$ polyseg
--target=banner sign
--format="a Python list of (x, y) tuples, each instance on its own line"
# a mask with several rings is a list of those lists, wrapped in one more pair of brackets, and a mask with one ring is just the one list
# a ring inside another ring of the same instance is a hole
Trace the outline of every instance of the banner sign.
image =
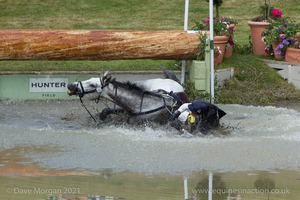
[(67, 90), (68, 78), (30, 78), (29, 81), (29, 92), (66, 92)]

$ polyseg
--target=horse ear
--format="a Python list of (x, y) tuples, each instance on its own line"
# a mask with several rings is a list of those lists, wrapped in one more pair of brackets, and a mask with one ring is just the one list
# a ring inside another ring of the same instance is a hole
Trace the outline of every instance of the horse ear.
[(106, 79), (104, 80), (109, 82), (111, 79), (112, 78), (111, 75), (108, 75), (104, 78)]
[(104, 74), (104, 75), (101, 80), (102, 87), (108, 84), (110, 83), (108, 82), (110, 82), (112, 77), (110, 77), (112, 76), (108, 74), (108, 72), (107, 70)]
[(106, 77), (108, 75), (109, 71), (105, 71), (103, 76)]

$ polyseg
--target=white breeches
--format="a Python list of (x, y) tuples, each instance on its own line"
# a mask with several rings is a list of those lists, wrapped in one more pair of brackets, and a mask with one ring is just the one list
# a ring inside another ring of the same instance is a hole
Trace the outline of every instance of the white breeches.
[(185, 123), (188, 117), (190, 110), (188, 109), (188, 105), (192, 103), (185, 103), (181, 105), (178, 110), (181, 114), (179, 115), (178, 119), (181, 123)]

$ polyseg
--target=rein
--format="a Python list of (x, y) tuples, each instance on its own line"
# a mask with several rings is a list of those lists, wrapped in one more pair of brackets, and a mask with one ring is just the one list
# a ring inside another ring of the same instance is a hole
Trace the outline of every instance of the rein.
[[(83, 102), (83, 100), (82, 99), (85, 94), (91, 94), (89, 93), (99, 92), (97, 88), (93, 90), (87, 91), (85, 91), (81, 81), (79, 81), (77, 85), (77, 86), (79, 85), (81, 89), (81, 92), (77, 92), (78, 97), (79, 95), (79, 99), (81, 103), (81, 104), (85, 109), (96, 124), (97, 126), (98, 124), (98, 123), (94, 116), (91, 113)], [(107, 83), (105, 84), (103, 80), (103, 79), (100, 78), (100, 82), (102, 86), (101, 85), (101, 90), (109, 84)], [(99, 102), (100, 97), (94, 101), (97, 103)]]
[[(77, 93), (79, 97), (79, 101), (80, 99), (81, 104), (85, 109), (96, 124), (97, 126), (98, 124), (98, 123), (94, 116), (91, 113), (83, 102), (83, 100), (82, 99), (85, 94), (93, 93), (97, 91), (97, 89), (89, 91), (85, 91), (81, 81), (78, 82), (78, 83), (81, 89), (81, 92), (77, 92)], [(98, 99), (97, 99), (96, 102), (100, 100)]]
[(98, 124), (98, 123), (94, 116), (92, 115), (85, 105), (82, 100), (82, 97), (79, 98), (80, 101), (82, 106), (83, 106), (90, 116), (94, 121), (96, 124), (97, 126)]

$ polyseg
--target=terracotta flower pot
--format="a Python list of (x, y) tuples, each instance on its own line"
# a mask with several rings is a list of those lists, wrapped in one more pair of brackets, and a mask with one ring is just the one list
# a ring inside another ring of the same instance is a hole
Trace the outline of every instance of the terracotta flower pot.
[(300, 49), (297, 49), (292, 47), (288, 47), (286, 50), (286, 52), (285, 61), (295, 63), (300, 63)]
[(276, 51), (277, 46), (282, 42), (275, 42), (277, 43), (273, 43), (272, 46), (274, 52), (274, 56), (275, 60), (284, 60), (284, 59), (281, 54), (277, 54)]
[(225, 57), (226, 58), (230, 58), (232, 56), (233, 50), (233, 46), (229, 44), (228, 45), (228, 46), (225, 50), (224, 58)]
[(256, 55), (263, 55), (267, 56), (268, 55), (265, 51), (266, 45), (262, 40), (262, 33), (265, 29), (265, 27), (270, 23), (266, 22), (258, 22), (248, 21), (248, 25), (250, 26), (251, 32), (251, 36), (253, 48), (253, 54)]
[(214, 66), (217, 66), (218, 64), (218, 58), (220, 54), (214, 54)]
[[(226, 47), (224, 55), (225, 58), (230, 58), (232, 56), (233, 50), (233, 45), (230, 45), (229, 42), (226, 44)], [(237, 26), (234, 24), (230, 24), (229, 27), (229, 29), (236, 29)], [(234, 34), (234, 31), (233, 32)]]
[(222, 63), (225, 51), (225, 48), (228, 41), (228, 37), (226, 36), (214, 36), (214, 45), (215, 47), (218, 46), (220, 47), (221, 53), (218, 57), (217, 64), (218, 64)]

